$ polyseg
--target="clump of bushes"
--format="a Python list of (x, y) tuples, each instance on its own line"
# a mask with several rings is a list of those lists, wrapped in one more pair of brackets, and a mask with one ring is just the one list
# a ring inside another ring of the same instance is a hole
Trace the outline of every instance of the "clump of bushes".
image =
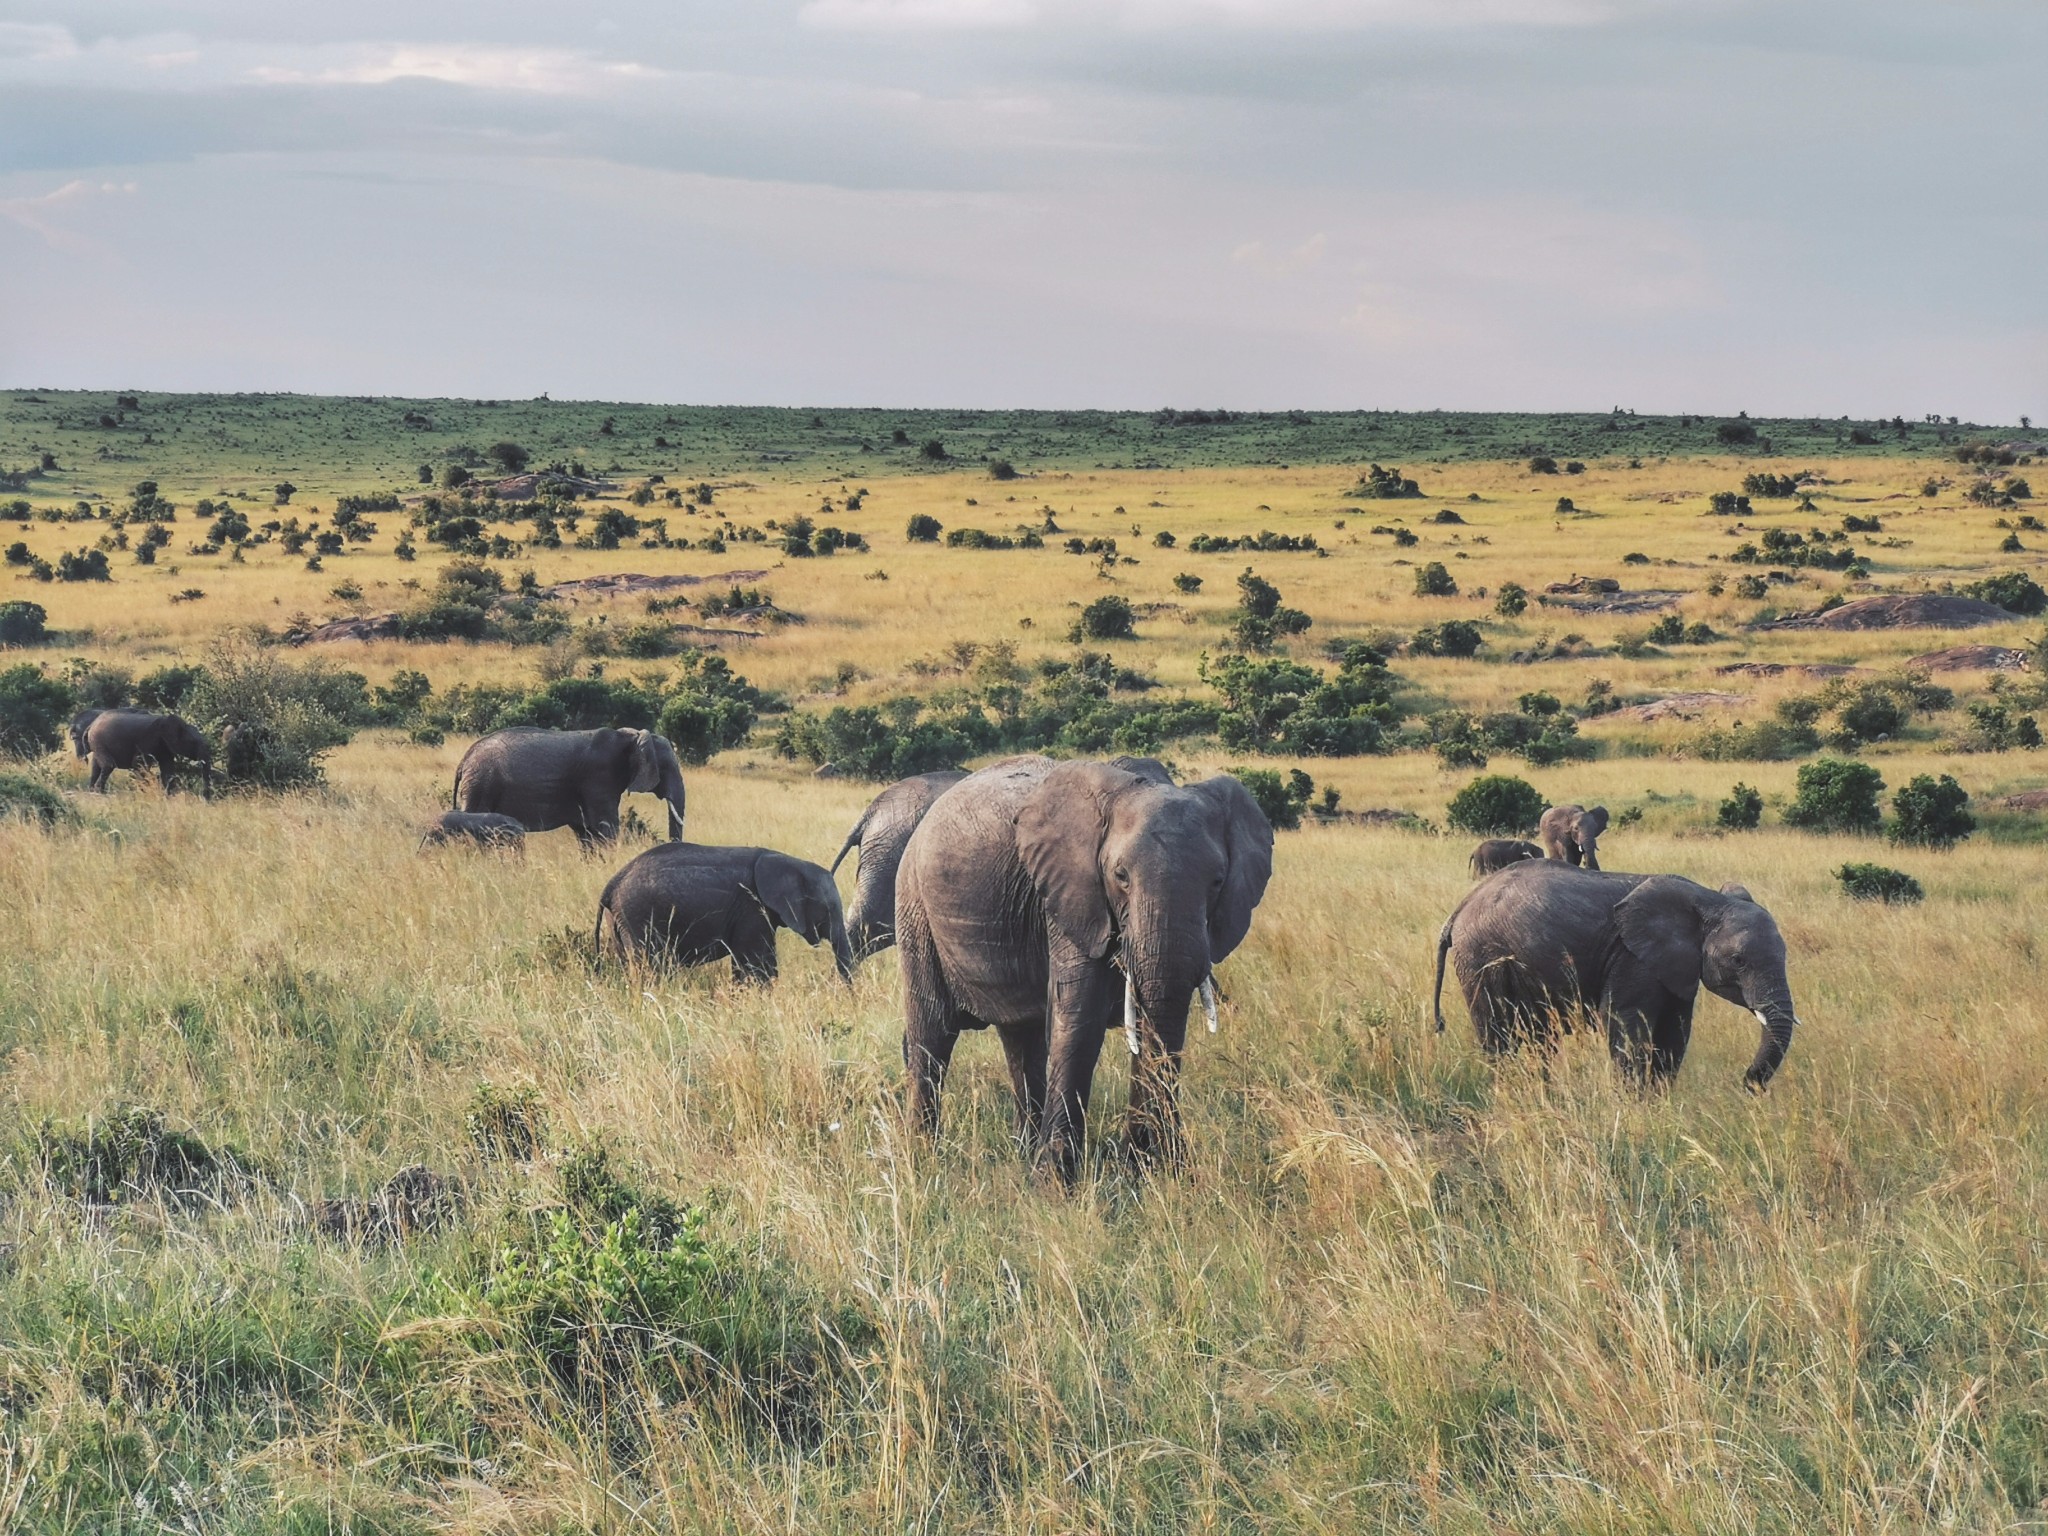
[(1512, 775), (1486, 775), (1472, 780), (1453, 797), (1447, 810), (1446, 822), (1453, 828), (1483, 836), (1525, 835), (1534, 831), (1548, 803), (1534, 786)]
[(1275, 830), (1297, 830), (1313, 794), (1314, 786), (1312, 778), (1299, 768), (1291, 769), (1284, 778), (1277, 770), (1234, 767), (1227, 771), (1243, 784)]
[(1349, 494), (1362, 499), (1412, 499), (1421, 497), (1419, 486), (1414, 479), (1404, 477), (1398, 467), (1384, 467), (1376, 463), (1370, 465)]
[(8, 601), (0, 604), (0, 646), (31, 646), (43, 643), (49, 638), (46, 610), (39, 604), (28, 601)]
[(275, 790), (313, 787), (324, 780), (321, 758), (351, 739), (356, 728), (373, 717), (364, 676), (338, 670), (319, 660), (296, 664), (243, 638), (226, 638), (211, 645), (203, 671), (190, 685), (183, 712), (214, 743), (220, 755), (220, 770), (230, 782)]
[(1905, 872), (1868, 862), (1844, 863), (1836, 872), (1846, 895), (1855, 900), (1882, 902), (1888, 904), (1912, 904), (1924, 899), (1924, 889), (1917, 880)]
[(1232, 637), (1241, 648), (1252, 651), (1268, 651), (1277, 638), (1299, 634), (1311, 627), (1312, 619), (1304, 611), (1284, 606), (1279, 589), (1246, 567), (1237, 580), (1239, 603), (1232, 619)]
[(1416, 596), (1455, 596), (1458, 591), (1457, 584), (1443, 563), (1432, 561), (1418, 567), (1415, 573), (1414, 589)]
[(1503, 617), (1512, 618), (1520, 616), (1528, 608), (1528, 595), (1526, 589), (1518, 582), (1506, 581), (1500, 584), (1496, 592), (1495, 612)]
[(161, 1110), (123, 1104), (77, 1128), (45, 1120), (38, 1133), (38, 1151), (43, 1179), (54, 1194), (91, 1205), (107, 1205), (138, 1196), (183, 1201), (226, 1201), (245, 1191), (258, 1175), (256, 1162), (234, 1146), (211, 1147), (194, 1133), (172, 1129)]
[(1315, 537), (1311, 534), (1287, 535), (1262, 530), (1255, 535), (1238, 536), (1197, 534), (1189, 541), (1188, 550), (1199, 553), (1256, 552), (1321, 552)]
[(1764, 802), (1760, 792), (1747, 784), (1737, 782), (1726, 799), (1717, 808), (1717, 824), (1725, 830), (1753, 830), (1760, 826)]
[(2009, 571), (1959, 588), (1961, 595), (1994, 604), (2010, 612), (2025, 616), (2037, 615), (2048, 609), (2048, 592), (2023, 571)]
[(1477, 625), (1465, 620), (1448, 620), (1439, 624), (1416, 630), (1410, 641), (1410, 651), (1413, 655), (1464, 658), (1473, 656), (1484, 644), (1483, 636)]
[(1969, 809), (1970, 797), (1954, 777), (1944, 774), (1938, 779), (1929, 775), (1917, 775), (1896, 793), (1893, 800), (1894, 818), (1889, 832), (1894, 842), (1941, 848), (1951, 847), (1975, 831), (1977, 823)]
[(937, 518), (921, 513), (910, 517), (906, 526), (906, 536), (909, 541), (932, 543), (938, 540), (943, 530), (942, 525)]
[(25, 663), (0, 671), (0, 755), (23, 759), (39, 757), (58, 747), (65, 725), (77, 704), (75, 691), (68, 683), (48, 677), (39, 667)]
[(1101, 641), (1134, 638), (1135, 613), (1129, 601), (1119, 596), (1110, 595), (1096, 599), (1083, 609), (1069, 636), (1072, 641), (1094, 640)]
[(35, 823), (46, 829), (77, 822), (78, 817), (71, 805), (54, 787), (31, 774), (11, 771), (0, 771), (0, 819), (18, 819)]
[(1882, 818), (1877, 798), (1885, 786), (1880, 772), (1866, 763), (1837, 759), (1822, 759), (1799, 768), (1795, 799), (1783, 816), (1787, 824), (1814, 832), (1874, 833), (1880, 829)]
[(1241, 654), (1203, 660), (1200, 676), (1222, 695), (1223, 705), (1215, 720), (1218, 734), (1225, 746), (1268, 753), (1333, 756), (1372, 754), (1390, 750), (1401, 713), (1394, 702), (1401, 685), (1378, 650), (1358, 642), (1345, 647), (1334, 676), (1286, 659), (1255, 660)]

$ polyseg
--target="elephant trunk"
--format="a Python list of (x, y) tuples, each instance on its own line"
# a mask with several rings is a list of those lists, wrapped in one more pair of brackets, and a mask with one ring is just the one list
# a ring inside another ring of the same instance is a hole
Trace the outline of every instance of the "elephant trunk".
[(669, 832), (669, 841), (682, 841), (684, 828), (684, 816), (680, 794), (676, 797), (667, 801)]
[(1789, 1048), (1797, 1021), (1789, 996), (1774, 997), (1753, 1011), (1762, 1029), (1762, 1038), (1756, 1055), (1744, 1076), (1745, 1085), (1754, 1092), (1762, 1090), (1778, 1070)]
[(850, 986), (859, 956), (849, 937), (847, 926), (842, 916), (835, 913), (831, 924), (830, 939), (839, 975), (842, 981)]

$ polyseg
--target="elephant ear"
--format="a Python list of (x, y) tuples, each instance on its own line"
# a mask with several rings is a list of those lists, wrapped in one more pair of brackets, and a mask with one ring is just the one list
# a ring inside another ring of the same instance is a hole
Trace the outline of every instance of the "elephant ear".
[(782, 855), (770, 854), (757, 861), (753, 883), (756, 896), (775, 920), (814, 946), (830, 935), (830, 914), (814, 892), (803, 862)]
[(1015, 821), (1018, 854), (1050, 923), (1088, 959), (1101, 959), (1108, 951), (1112, 934), (1112, 917), (1099, 861), (1113, 798), (1142, 782), (1126, 771), (1104, 763), (1070, 762), (1055, 765), (1021, 806)]
[(1223, 961), (1243, 940), (1250, 928), (1252, 912), (1261, 899), (1271, 876), (1274, 839), (1271, 824), (1243, 784), (1233, 776), (1220, 775), (1187, 787), (1209, 805), (1213, 823), (1226, 849), (1228, 864), (1223, 886), (1212, 903), (1209, 925), (1211, 964)]
[(1632, 958), (1674, 996), (1691, 998), (1701, 982), (1707, 918), (1700, 898), (1710, 895), (1691, 882), (1673, 877), (1655, 877), (1644, 881), (1614, 906), (1614, 918), (1620, 941)]
[(661, 756), (658, 745), (660, 739), (650, 730), (641, 729), (622, 733), (629, 737), (631, 772), (627, 790), (638, 793), (653, 791), (659, 787), (661, 780)]
[(1582, 826), (1596, 837), (1605, 831), (1609, 823), (1609, 814), (1605, 806), (1596, 806), (1583, 812), (1581, 818)]

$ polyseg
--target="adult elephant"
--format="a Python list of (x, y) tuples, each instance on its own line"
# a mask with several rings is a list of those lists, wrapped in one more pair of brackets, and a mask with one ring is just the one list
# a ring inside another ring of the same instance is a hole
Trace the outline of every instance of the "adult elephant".
[(1199, 989), (1214, 1027), (1213, 969), (1243, 941), (1272, 872), (1273, 831), (1242, 783), (1225, 776), (1178, 788), (1164, 776), (1114, 764), (1019, 757), (974, 773), (937, 801), (910, 839), (896, 880), (897, 931), (906, 992), (905, 1050), (911, 1114), (927, 1132), (936, 1132), (941, 1087), (961, 1030), (993, 1026), (1001, 1038), (1011, 1073), (1021, 1143), (1071, 1186), (1078, 1173), (1092, 1078), (1107, 1030), (1121, 1017), (1134, 1058), (1128, 1119), (1129, 1145), (1140, 1156), (1179, 1151), (1175, 1087), (1191, 1001)]
[(70, 730), (75, 751), (90, 762), (89, 788), (104, 793), (113, 773), (153, 762), (166, 791), (173, 789), (180, 763), (197, 764), (202, 774), (205, 793), (212, 793), (213, 749), (204, 734), (177, 715), (127, 709), (107, 709), (84, 712), (72, 722)]
[(830, 869), (834, 875), (850, 851), (858, 855), (854, 900), (847, 914), (847, 926), (856, 959), (862, 959), (895, 943), (895, 882), (903, 852), (916, 828), (938, 798), (968, 776), (964, 771), (949, 770), (926, 773), (901, 780), (876, 795), (850, 830)]
[(680, 840), (684, 824), (685, 792), (680, 763), (670, 742), (652, 731), (608, 728), (571, 732), (518, 726), (483, 736), (467, 750), (456, 771), (454, 809), (508, 815), (532, 832), (571, 827), (585, 847), (617, 837), (620, 799), (625, 792), (654, 792), (667, 804), (670, 840)]
[(1609, 823), (1609, 814), (1604, 807), (1586, 808), (1575, 803), (1548, 808), (1540, 819), (1539, 834), (1545, 855), (1550, 859), (1598, 871), (1597, 842)]
[(729, 956), (735, 981), (767, 982), (777, 975), (776, 932), (787, 927), (813, 945), (830, 942), (841, 978), (850, 981), (855, 960), (837, 889), (829, 872), (814, 863), (760, 847), (716, 847), (673, 842), (641, 853), (614, 876), (601, 895), (595, 938), (598, 953), (654, 964), (699, 965)]
[(1786, 971), (1786, 947), (1772, 916), (1739, 885), (1713, 891), (1681, 877), (1601, 873), (1546, 860), (1518, 863), (1487, 878), (1469, 893), (1442, 927), (1438, 943), (1433, 1006), (1437, 1031), (1444, 1029), (1441, 1001), (1446, 956), (1452, 958), (1481, 1046), (1490, 1055), (1503, 1054), (1525, 1041), (1548, 1044), (1581, 1008), (1602, 1020), (1616, 1066), (1642, 1082), (1665, 1082), (1678, 1071), (1687, 1049), (1698, 987), (1752, 1012), (1762, 1026), (1762, 1042), (1744, 1078), (1753, 1090), (1766, 1086), (1785, 1058), (1797, 1021)]

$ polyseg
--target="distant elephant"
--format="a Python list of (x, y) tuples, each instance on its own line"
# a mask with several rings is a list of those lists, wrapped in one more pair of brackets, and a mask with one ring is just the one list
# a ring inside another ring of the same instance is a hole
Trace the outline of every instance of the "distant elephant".
[(670, 843), (646, 851), (625, 865), (606, 886), (600, 901), (595, 938), (598, 953), (649, 964), (696, 966), (729, 956), (735, 981), (767, 982), (777, 976), (776, 931), (783, 927), (796, 932), (811, 945), (830, 942), (841, 978), (850, 981), (855, 961), (837, 889), (828, 871), (815, 864), (770, 849)]
[(1271, 875), (1273, 830), (1243, 785), (1228, 775), (1176, 788), (1155, 763), (1150, 769), (1026, 756), (976, 772), (938, 800), (911, 837), (896, 878), (897, 933), (905, 984), (905, 1050), (911, 1115), (927, 1133), (936, 1132), (942, 1083), (961, 1030), (994, 1027), (1002, 1040), (1016, 1097), (1019, 1141), (1071, 1186), (1078, 1174), (1090, 1091), (1103, 1041), (1120, 1016), (1133, 1057), (1127, 1138), (1134, 1154), (1177, 1156), (1181, 1139), (1175, 1089), (1191, 1001), (1199, 990), (1214, 1029), (1214, 968), (1241, 944)]
[(153, 763), (166, 792), (174, 788), (180, 762), (196, 763), (201, 770), (205, 792), (211, 796), (214, 750), (204, 735), (179, 716), (128, 709), (109, 709), (84, 712), (69, 727), (75, 752), (90, 760), (89, 788), (104, 793), (114, 771), (137, 769), (140, 764)]
[(670, 840), (680, 840), (684, 824), (685, 792), (680, 762), (670, 742), (650, 730), (608, 729), (561, 731), (516, 726), (483, 736), (468, 749), (457, 768), (453, 801), (457, 810), (506, 814), (534, 833), (569, 826), (586, 847), (614, 839), (618, 834), (620, 798), (627, 791), (656, 793), (667, 804)]
[(1481, 878), (1520, 861), (1543, 859), (1545, 850), (1535, 844), (1521, 839), (1494, 838), (1482, 842), (1475, 848), (1467, 863), (1474, 878)]
[(505, 849), (524, 853), (525, 828), (511, 817), (495, 813), (446, 811), (427, 827), (420, 841), (419, 851), (461, 842), (483, 848)]
[(895, 942), (895, 885), (898, 866), (910, 836), (937, 799), (968, 776), (964, 771), (950, 770), (923, 774), (897, 781), (872, 800), (848, 834), (830, 870), (834, 875), (849, 852), (858, 851), (855, 897), (846, 918), (849, 934), (857, 960), (889, 947)]
[(1615, 1064), (1640, 1082), (1661, 1083), (1676, 1074), (1686, 1053), (1698, 987), (1752, 1012), (1763, 1028), (1761, 1045), (1745, 1075), (1746, 1085), (1760, 1090), (1780, 1067), (1797, 1022), (1787, 976), (1785, 944), (1771, 915), (1738, 885), (1713, 891), (1681, 877), (1601, 873), (1548, 860), (1518, 863), (1487, 878), (1467, 895), (1443, 926), (1438, 941), (1433, 1006), (1437, 1031), (1444, 1029), (1441, 1001), (1446, 955), (1453, 959), (1481, 1047), (1494, 1056), (1525, 1042), (1550, 1043), (1580, 1007), (1602, 1018)]
[(1609, 815), (1604, 807), (1587, 808), (1574, 804), (1551, 807), (1543, 813), (1539, 826), (1539, 834), (1546, 857), (1597, 871), (1597, 840), (1609, 824)]

